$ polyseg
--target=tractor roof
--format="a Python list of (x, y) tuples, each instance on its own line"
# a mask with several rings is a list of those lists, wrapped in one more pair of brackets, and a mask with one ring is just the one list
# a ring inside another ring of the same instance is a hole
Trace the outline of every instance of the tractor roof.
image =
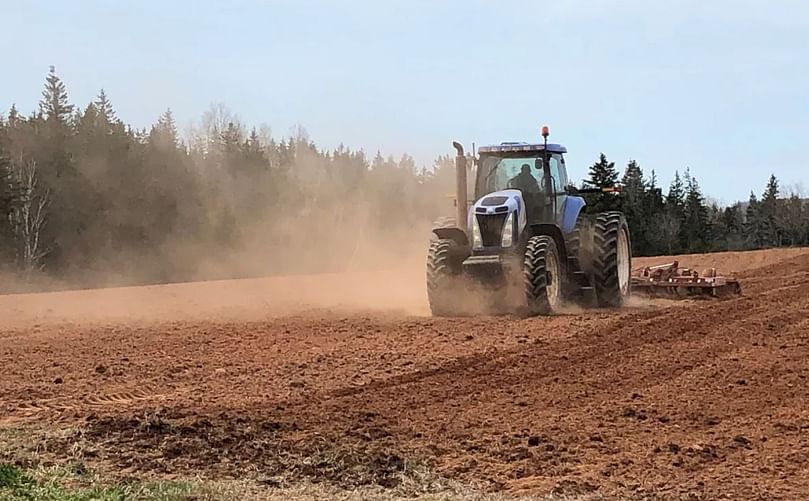
[[(544, 144), (531, 144), (524, 142), (503, 142), (499, 145), (483, 146), (479, 147), (478, 152), (483, 154), (488, 153), (513, 152), (542, 152), (546, 149)], [(563, 145), (549, 143), (546, 150), (550, 153), (566, 153), (567, 151)]]

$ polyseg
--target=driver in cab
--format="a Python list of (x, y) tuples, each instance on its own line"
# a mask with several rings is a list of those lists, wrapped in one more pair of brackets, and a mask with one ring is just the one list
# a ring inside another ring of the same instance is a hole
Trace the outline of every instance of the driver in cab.
[(530, 193), (532, 194), (540, 192), (540, 187), (537, 180), (532, 176), (530, 166), (528, 163), (522, 165), (520, 173), (515, 176), (508, 181), (509, 188), (517, 189), (525, 194)]

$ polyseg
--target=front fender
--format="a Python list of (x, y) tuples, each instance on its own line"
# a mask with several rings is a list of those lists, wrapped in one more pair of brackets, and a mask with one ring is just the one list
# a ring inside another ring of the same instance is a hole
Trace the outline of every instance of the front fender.
[(552, 237), (556, 243), (563, 260), (563, 263), (566, 263), (567, 257), (567, 252), (566, 243), (560, 227), (554, 224), (544, 223), (535, 224), (529, 225), (525, 240), (527, 242), (528, 239), (534, 236), (548, 235)]
[(454, 241), (459, 245), (465, 247), (469, 245), (469, 241), (465, 232), (461, 229), (457, 227), (443, 227), (441, 228), (435, 228), (431, 231), (440, 239), (446, 239)]

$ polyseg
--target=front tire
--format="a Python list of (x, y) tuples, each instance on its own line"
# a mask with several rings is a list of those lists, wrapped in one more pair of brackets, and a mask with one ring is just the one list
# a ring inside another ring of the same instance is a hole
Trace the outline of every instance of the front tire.
[(598, 215), (595, 220), (593, 239), (594, 250), (593, 261), (593, 277), (598, 305), (602, 307), (621, 307), (630, 295), (631, 276), (631, 244), (628, 226), (623, 214), (619, 212), (606, 212)]
[(457, 286), (460, 274), (460, 267), (458, 262), (456, 249), (457, 245), (453, 240), (445, 239), (437, 239), (432, 241), (428, 252), (426, 272), (426, 279), (428, 300), (431, 311), (434, 316), (451, 316), (457, 312), (461, 291)]
[(528, 315), (547, 315), (552, 313), (560, 307), (562, 296), (562, 284), (563, 274), (561, 261), (556, 243), (552, 237), (545, 235), (530, 238), (527, 245), (524, 260), (523, 272)]

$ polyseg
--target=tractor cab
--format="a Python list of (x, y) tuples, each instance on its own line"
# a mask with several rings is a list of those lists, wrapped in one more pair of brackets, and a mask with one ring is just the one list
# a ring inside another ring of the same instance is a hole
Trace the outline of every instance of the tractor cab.
[(580, 197), (570, 196), (566, 190), (568, 183), (564, 155), (567, 151), (564, 146), (557, 144), (532, 144), (521, 142), (506, 142), (498, 145), (480, 147), (476, 161), (474, 201), (466, 216), (467, 226), (470, 230), (472, 254), (489, 254), (515, 251), (519, 252), (529, 237), (540, 231), (559, 230), (557, 236), (561, 242), (565, 233), (571, 230), (585, 201)]
[(489, 195), (498, 194), (510, 190), (517, 190), (524, 203), (525, 216), (527, 224), (544, 223), (558, 223), (558, 216), (567, 195), (563, 188), (568, 185), (564, 156), (567, 151), (564, 146), (557, 144), (530, 144), (522, 142), (505, 142), (498, 145), (480, 147), (477, 163), (475, 186), (475, 197), (476, 203)]

